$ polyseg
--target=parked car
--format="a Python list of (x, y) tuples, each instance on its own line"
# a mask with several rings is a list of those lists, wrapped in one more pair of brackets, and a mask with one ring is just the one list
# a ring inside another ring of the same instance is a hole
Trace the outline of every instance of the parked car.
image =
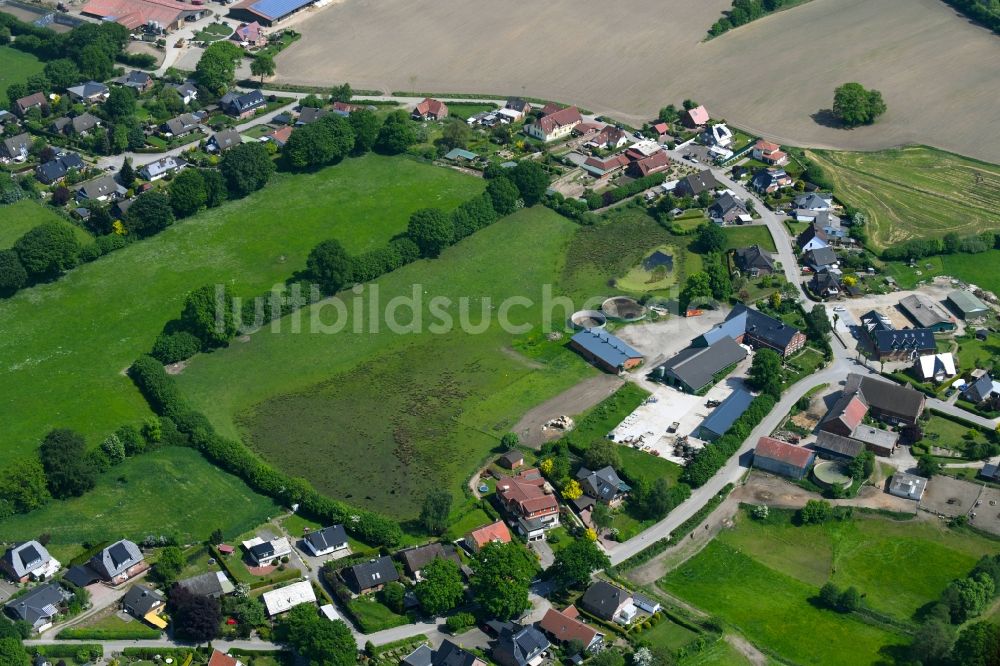
[(846, 310), (847, 309), (843, 306), (837, 306), (832, 309), (836, 312), (845, 312)]
[(706, 403), (706, 407), (711, 408), (718, 407), (721, 403), (721, 401), (717, 400), (708, 400)]
[(676, 433), (679, 427), (679, 422), (674, 422), (668, 427), (667, 432), (670, 433)]

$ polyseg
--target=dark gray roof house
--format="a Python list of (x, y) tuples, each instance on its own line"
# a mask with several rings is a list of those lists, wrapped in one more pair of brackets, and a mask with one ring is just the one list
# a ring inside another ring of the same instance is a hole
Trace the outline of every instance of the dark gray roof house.
[(57, 182), (66, 176), (70, 170), (74, 169), (81, 170), (86, 166), (79, 154), (73, 153), (67, 153), (57, 157), (50, 161), (36, 167), (36, 176), (42, 183), (51, 184)]
[(852, 373), (847, 376), (844, 393), (860, 391), (873, 416), (885, 421), (896, 424), (915, 424), (925, 407), (926, 403), (924, 394), (907, 385), (900, 385), (883, 379)]
[(596, 471), (592, 471), (582, 466), (578, 471), (576, 477), (585, 493), (589, 496), (605, 503), (614, 502), (630, 491), (631, 487), (622, 480), (611, 465)]
[(733, 255), (734, 264), (741, 272), (752, 277), (759, 275), (769, 275), (773, 273), (775, 269), (775, 265), (774, 260), (770, 253), (761, 249), (758, 244), (753, 246), (740, 248), (734, 250)]
[(142, 585), (136, 585), (132, 586), (126, 593), (122, 599), (122, 609), (137, 618), (141, 619), (148, 613), (164, 605), (165, 601), (165, 597), (157, 591)]
[(117, 182), (113, 174), (106, 174), (97, 178), (85, 182), (76, 187), (76, 196), (78, 200), (103, 200), (120, 195), (125, 191)]
[(453, 546), (435, 543), (405, 549), (396, 555), (402, 563), (407, 574), (412, 577), (418, 577), (423, 568), (437, 558), (448, 559), (460, 565), (461, 562)]
[(153, 81), (152, 77), (148, 73), (138, 70), (132, 70), (125, 75), (114, 80), (120, 84), (143, 92), (152, 85)]
[(22, 160), (26, 158), (29, 152), (32, 141), (31, 135), (27, 133), (22, 133), (3, 140), (2, 144), (0, 144), (0, 158)]
[(223, 152), (242, 143), (242, 137), (238, 131), (234, 129), (229, 129), (216, 133), (208, 140), (207, 145), (208, 149), (214, 151)]
[(91, 102), (100, 101), (108, 95), (109, 91), (108, 87), (104, 84), (96, 81), (89, 81), (78, 85), (70, 87), (66, 89), (74, 101), (81, 102)]
[(399, 580), (398, 573), (391, 559), (387, 556), (383, 556), (345, 569), (342, 574), (345, 581), (352, 590), (360, 594), (380, 589), (388, 583)]
[(110, 580), (125, 573), (132, 567), (144, 561), (144, 556), (136, 544), (128, 540), (120, 540), (100, 551), (89, 561), (89, 566), (104, 578)]
[(75, 134), (82, 135), (99, 126), (101, 122), (99, 118), (87, 112), (74, 117), (61, 117), (53, 121), (50, 127), (50, 131), (71, 136)]
[(310, 124), (324, 117), (330, 113), (327, 109), (308, 107), (301, 108), (301, 110), (295, 124), (300, 126)]
[(677, 193), (683, 196), (695, 196), (704, 191), (712, 191), (720, 186), (714, 175), (711, 171), (706, 169), (698, 173), (687, 176), (679, 181), (676, 187)]
[(512, 627), (503, 629), (492, 652), (493, 659), (501, 666), (529, 666), (538, 659), (541, 654), (550, 647), (550, 643), (543, 633), (532, 625), (521, 627), (514, 624)]
[(181, 587), (196, 595), (217, 598), (221, 597), (234, 591), (235, 587), (229, 580), (224, 573), (220, 572), (209, 572), (179, 581), (177, 584)]
[(25, 594), (8, 602), (4, 607), (6, 614), (16, 621), (25, 621), (36, 631), (40, 631), (50, 624), (59, 612), (59, 608), (71, 596), (57, 583), (50, 584), (37, 587)]
[(731, 194), (726, 192), (717, 199), (708, 209), (708, 216), (715, 222), (720, 224), (733, 222), (741, 215), (747, 214), (747, 209), (745, 203)]
[(425, 644), (420, 646), (410, 654), (403, 658), (400, 663), (403, 666), (486, 666), (484, 661), (450, 641), (445, 639), (437, 650), (433, 650)]
[(631, 592), (604, 581), (597, 581), (590, 586), (580, 600), (579, 604), (582, 609), (603, 620), (612, 621), (619, 608), (632, 599)]
[(969, 385), (962, 394), (964, 399), (975, 404), (979, 404), (988, 400), (994, 395), (994, 381), (989, 373), (985, 373), (977, 379), (969, 384)]
[(653, 377), (691, 393), (696, 393), (713, 383), (717, 375), (728, 367), (746, 358), (748, 352), (731, 337), (723, 337), (706, 347), (690, 346), (682, 350), (652, 371)]
[(45, 547), (37, 541), (32, 540), (17, 544), (8, 549), (0, 560), (0, 568), (8, 574), (14, 581), (19, 581), (45, 569), (48, 564), (52, 559)]
[(830, 247), (822, 247), (809, 250), (806, 254), (806, 264), (815, 271), (819, 271), (827, 268), (836, 266), (839, 260), (835, 252)]
[(238, 116), (242, 116), (253, 112), (260, 108), (266, 106), (267, 102), (263, 94), (258, 89), (244, 94), (228, 93), (219, 100), (220, 107), (228, 114)]
[(160, 128), (163, 132), (168, 133), (174, 136), (183, 136), (192, 132), (200, 128), (201, 122), (205, 119), (206, 115), (201, 111), (196, 113), (183, 113), (163, 123)]
[(321, 556), (347, 547), (348, 543), (346, 531), (343, 525), (334, 525), (319, 530), (313, 531), (306, 535), (303, 540), (307, 549), (311, 551), (314, 556)]
[(835, 295), (841, 293), (842, 287), (838, 275), (828, 270), (824, 269), (816, 272), (810, 282), (810, 287), (815, 294), (824, 297)]

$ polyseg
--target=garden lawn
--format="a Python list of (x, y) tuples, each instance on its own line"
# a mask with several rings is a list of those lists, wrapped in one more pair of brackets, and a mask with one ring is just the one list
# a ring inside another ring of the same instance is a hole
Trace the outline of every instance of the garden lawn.
[(657, 625), (636, 635), (636, 639), (644, 643), (649, 643), (652, 648), (663, 648), (673, 652), (686, 646), (699, 636), (696, 633), (664, 617)]
[(0, 46), (0, 97), (6, 106), (7, 96), (6, 92), (9, 85), (17, 83), (25, 83), (31, 75), (43, 72), (44, 64), (35, 56), (8, 46)]
[(446, 102), (449, 112), (449, 116), (456, 117), (466, 121), (470, 117), (483, 112), (492, 111), (498, 108), (493, 104), (476, 104), (460, 102)]
[[(334, 334), (292, 332), (291, 316), (280, 321), (280, 333), (267, 328), (220, 352), (195, 357), (178, 379), (182, 393), (226, 435), (238, 437), (286, 472), (309, 479), (320, 492), (403, 519), (415, 518), (429, 489), (446, 488), (458, 497), (470, 474), (497, 448), (500, 439), (526, 411), (597, 372), (576, 355), (564, 349), (550, 362), (526, 359), (509, 351), (517, 336), (488, 321), (481, 331), (459, 330), (459, 299), (468, 298), (468, 321), (478, 326), (485, 312), (497, 313), (506, 297), (523, 296), (540, 303), (543, 285), (554, 283), (565, 248), (577, 226), (543, 207), (521, 211), (447, 249), (439, 259), (418, 261), (377, 281), (378, 299), (384, 305), (396, 296), (420, 296), (421, 332), (406, 334), (393, 333), (382, 317), (383, 309), (367, 305), (376, 290), (370, 284), (361, 295), (346, 293), (302, 312), (303, 331), (308, 331), (313, 317), (332, 325), (340, 298), (348, 301), (344, 330)], [(441, 295), (451, 299), (455, 330), (434, 332), (442, 320), (427, 309), (430, 300)], [(510, 323), (539, 331), (540, 305), (512, 309)], [(406, 308), (399, 313), (399, 323), (409, 324), (413, 316)], [(566, 314), (556, 314), (555, 324), (560, 326)], [(364, 309), (360, 319), (354, 313), (358, 303)]]
[(349, 602), (349, 608), (357, 620), (361, 631), (368, 634), (408, 624), (409, 620), (406, 616), (397, 614), (381, 603), (369, 597), (359, 597)]
[(92, 241), (92, 236), (82, 228), (70, 223), (54, 211), (32, 200), (23, 200), (8, 206), (0, 206), (0, 249), (10, 248), (25, 233), (35, 227), (47, 222), (58, 222), (71, 228), (81, 244), (86, 244)]
[(957, 338), (959, 349), (958, 354), (960, 365), (960, 372), (977, 368), (989, 368), (996, 364), (1000, 365), (1000, 336), (994, 333), (990, 333), (985, 340), (978, 340), (973, 336)]
[(146, 403), (123, 372), (140, 354), (148, 351), (165, 323), (179, 315), (186, 292), (207, 284), (226, 282), (237, 295), (256, 295), (304, 268), (307, 253), (321, 240), (337, 237), (352, 254), (380, 247), (405, 228), (411, 212), (425, 206), (440, 206), (448, 210), (482, 190), (482, 180), (405, 159), (370, 155), (310, 174), (279, 177), (262, 191), (184, 221), (159, 234), (76, 269), (53, 283), (30, 288), (0, 302), (0, 321), (4, 322), (4, 335), (0, 337), (0, 404), (5, 412), (19, 417), (0, 419), (0, 456), (28, 454), (51, 427), (69, 427), (81, 431), (93, 445), (124, 422), (137, 422), (149, 414)]
[(809, 600), (818, 594), (818, 587), (807, 584), (762, 564), (747, 554), (717, 539), (709, 544), (703, 551), (666, 576), (659, 583), (664, 589), (733, 625), (750, 640), (767, 646), (776, 653), (798, 664), (850, 666), (877, 662), (884, 647), (907, 643), (905, 637), (885, 631), (837, 613), (817, 608)]
[(818, 163), (832, 182), (837, 198), (866, 212), (870, 218), (867, 227), (871, 243), (876, 250), (913, 238), (939, 237), (950, 231), (965, 235), (1000, 228), (1000, 167), (924, 146), (909, 146), (904, 148), (862, 153), (809, 150), (806, 155)]
[(0, 541), (11, 542), (36, 538), (43, 533), (50, 533), (52, 544), (96, 543), (121, 536), (140, 541), (148, 535), (176, 535), (181, 543), (206, 540), (213, 530), (221, 527), (227, 538), (250, 529), (281, 510), (273, 501), (254, 492), (240, 479), (217, 468), (192, 449), (170, 447), (133, 457), (102, 475), (95, 489), (78, 498), (51, 502), (39, 510), (0, 521)]
[(709, 646), (689, 656), (681, 658), (677, 662), (679, 666), (751, 666), (752, 662), (744, 655), (727, 642), (723, 637)]
[(772, 237), (768, 228), (761, 224), (730, 226), (723, 227), (726, 237), (725, 251), (755, 245), (759, 245), (762, 249), (775, 252), (776, 248)]
[[(924, 436), (920, 443), (925, 446), (932, 446), (950, 449), (963, 452), (969, 442), (982, 442), (986, 440), (985, 435), (977, 429), (973, 429), (934, 413), (930, 419), (923, 424), (923, 432)], [(974, 437), (970, 439), (965, 438), (970, 432), (974, 433)]]

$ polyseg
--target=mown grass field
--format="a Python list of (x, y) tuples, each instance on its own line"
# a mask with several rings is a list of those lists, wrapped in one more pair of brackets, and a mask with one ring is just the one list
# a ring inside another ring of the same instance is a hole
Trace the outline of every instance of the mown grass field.
[(54, 546), (97, 542), (122, 537), (141, 540), (148, 535), (177, 535), (180, 542), (206, 540), (213, 530), (221, 528), (227, 538), (248, 530), (282, 511), (273, 501), (252, 491), (243, 481), (211, 464), (193, 449), (168, 447), (132, 458), (102, 475), (95, 489), (78, 498), (51, 502), (39, 510), (0, 521), (0, 541), (10, 542), (35, 538), (44, 533), (50, 534)]
[(30, 75), (43, 72), (44, 64), (35, 56), (7, 46), (0, 46), (0, 99), (4, 100), (5, 105), (7, 99), (6, 95), (7, 87), (12, 84), (25, 82)]
[(959, 254), (931, 256), (917, 260), (915, 268), (911, 268), (907, 262), (888, 262), (884, 264), (884, 272), (895, 279), (901, 289), (912, 289), (920, 282), (929, 280), (937, 276), (948, 276), (953, 277), (995, 293), (1000, 293), (1000, 271), (983, 270), (983, 268), (997, 265), (1000, 260), (1000, 250), (991, 250), (978, 254)]
[[(895, 521), (877, 517), (863, 517), (816, 526), (796, 527), (777, 517), (766, 523), (754, 522), (741, 512), (735, 528), (723, 532), (705, 550), (660, 581), (664, 589), (737, 626), (751, 640), (761, 642), (792, 661), (807, 664), (874, 663), (881, 646), (901, 644), (904, 638), (819, 607), (810, 601), (828, 580), (842, 587), (855, 586), (865, 595), (865, 602), (874, 609), (909, 622), (921, 607), (938, 599), (950, 581), (966, 574), (980, 557), (995, 551), (995, 543), (979, 536), (953, 531), (937, 522), (928, 520)], [(839, 648), (835, 651), (823, 647), (824, 641)]]
[(82, 245), (89, 242), (93, 239), (86, 230), (70, 223), (50, 209), (34, 201), (23, 200), (11, 205), (0, 207), (0, 249), (10, 248), (25, 233), (31, 229), (44, 223), (55, 221), (71, 227)]
[(768, 567), (719, 538), (711, 543), (699, 554), (660, 581), (664, 589), (732, 624), (748, 638), (799, 664), (851, 666), (878, 662), (883, 647), (905, 644), (905, 638), (812, 605), (808, 600), (818, 594), (818, 588)]
[(967, 234), (1000, 229), (1000, 166), (994, 165), (923, 146), (908, 147), (869, 153), (808, 150), (809, 157), (821, 165), (832, 181), (838, 198), (867, 212), (869, 216), (868, 233), (874, 247), (880, 249), (911, 238), (939, 237), (949, 232)]
[(759, 245), (762, 249), (775, 252), (776, 248), (774, 241), (767, 227), (763, 225), (745, 225), (743, 226), (730, 226), (724, 227), (726, 239), (726, 245), (724, 250), (728, 250), (755, 245)]
[(125, 422), (136, 422), (148, 414), (148, 407), (123, 372), (137, 356), (149, 350), (164, 323), (178, 316), (186, 292), (206, 284), (225, 282), (239, 295), (258, 294), (303, 269), (308, 252), (318, 241), (337, 237), (352, 254), (379, 247), (405, 228), (410, 212), (429, 205), (451, 208), (482, 190), (482, 180), (404, 159), (370, 155), (310, 174), (279, 177), (261, 192), (177, 224), (158, 235), (79, 268), (55, 282), (26, 290), (0, 303), (4, 334), (0, 339), (0, 403), (4, 413), (18, 416), (0, 420), (0, 453), (5, 456), (31, 452), (46, 431), (56, 426), (79, 429), (92, 444)]
[[(443, 486), (458, 496), (462, 484), (524, 412), (596, 371), (573, 353), (563, 352), (546, 361), (524, 358), (510, 350), (518, 335), (503, 331), (495, 320), (481, 331), (461, 330), (460, 299), (468, 298), (468, 322), (479, 325), (485, 312), (496, 315), (507, 297), (522, 296), (534, 300), (536, 305), (511, 310), (511, 323), (539, 330), (542, 286), (553, 283), (561, 268), (561, 258), (577, 225), (541, 207), (518, 212), (445, 251), (439, 259), (418, 262), (381, 278), (377, 284), (381, 303), (415, 293), (423, 297), (421, 333), (399, 334), (390, 330), (376, 308), (378, 332), (370, 332), (373, 321), (366, 294), (362, 294), (365, 310), (360, 319), (354, 313), (355, 294), (341, 294), (350, 306), (345, 330), (337, 334), (293, 333), (287, 317), (278, 332), (263, 330), (222, 352), (196, 357), (178, 378), (182, 391), (224, 433), (241, 437), (253, 448), (288, 472), (306, 477), (324, 493), (404, 519), (415, 517), (426, 492)], [(438, 320), (428, 309), (430, 298), (450, 297), (456, 330), (436, 334), (431, 326)], [(303, 332), (314, 314), (332, 323), (335, 307), (329, 302), (305, 312)], [(556, 314), (553, 321), (560, 326), (566, 314)]]

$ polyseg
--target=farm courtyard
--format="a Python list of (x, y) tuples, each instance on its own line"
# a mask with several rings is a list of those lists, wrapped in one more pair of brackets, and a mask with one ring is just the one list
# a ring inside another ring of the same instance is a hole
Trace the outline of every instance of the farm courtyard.
[[(706, 105), (712, 116), (783, 143), (850, 150), (871, 150), (918, 142), (993, 162), (1000, 162), (1000, 142), (984, 140), (984, 129), (1000, 126), (1000, 68), (983, 66), (1000, 58), (1000, 44), (988, 30), (974, 25), (939, 0), (813, 0), (741, 27), (711, 41), (703, 41), (709, 28), (731, 4), (730, 0), (637, 0), (624, 11), (610, 11), (596, 0), (557, 0), (514, 13), (506, 3), (407, 1), (370, 2), (345, 0), (310, 15), (296, 25), (304, 37), (277, 57), (278, 81), (317, 85), (348, 80), (356, 87), (392, 91), (534, 96), (571, 103), (635, 123), (653, 116), (661, 106), (690, 98)], [(889, 110), (875, 125), (847, 131), (830, 126), (823, 111), (831, 108), (834, 88), (850, 80), (881, 90)], [(327, 48), (331, 42), (340, 46), (332, 57)], [(371, 44), (392, 46), (372, 50)]]

